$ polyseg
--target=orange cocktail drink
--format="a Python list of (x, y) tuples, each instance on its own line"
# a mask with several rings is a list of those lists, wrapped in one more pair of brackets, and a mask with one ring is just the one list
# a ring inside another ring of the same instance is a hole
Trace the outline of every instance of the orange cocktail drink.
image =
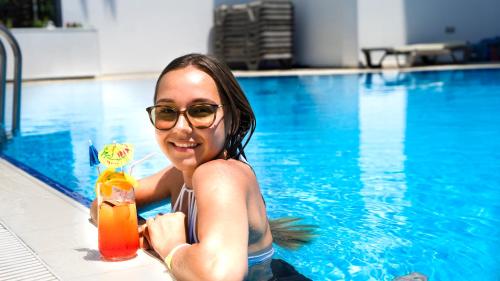
[(113, 261), (129, 259), (136, 256), (136, 252), (139, 247), (139, 241), (137, 215), (133, 186), (135, 185), (135, 180), (124, 173), (107, 170), (100, 176), (96, 185), (98, 196), (98, 237), (99, 251), (104, 259)]

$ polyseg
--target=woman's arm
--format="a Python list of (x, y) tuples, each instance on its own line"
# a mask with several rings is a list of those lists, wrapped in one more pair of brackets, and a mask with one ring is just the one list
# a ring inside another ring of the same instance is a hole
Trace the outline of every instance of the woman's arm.
[[(172, 272), (177, 280), (242, 280), (247, 272), (248, 238), (247, 195), (248, 176), (239, 166), (224, 160), (213, 160), (197, 168), (193, 177), (193, 186), (197, 202), (198, 214), (197, 234), (200, 242), (187, 247), (180, 248), (172, 258)], [(161, 235), (150, 234), (154, 248), (164, 259), (176, 245), (181, 243), (177, 234), (168, 233), (167, 226), (165, 232)], [(164, 241), (155, 241), (157, 237), (163, 237)], [(170, 243), (175, 239), (177, 243)]]
[(135, 190), (136, 204), (138, 208), (142, 207), (148, 204), (156, 202), (167, 198), (171, 196), (172, 190), (179, 189), (183, 185), (183, 180), (182, 173), (173, 166), (170, 166), (154, 174), (145, 178), (139, 180), (139, 186)]

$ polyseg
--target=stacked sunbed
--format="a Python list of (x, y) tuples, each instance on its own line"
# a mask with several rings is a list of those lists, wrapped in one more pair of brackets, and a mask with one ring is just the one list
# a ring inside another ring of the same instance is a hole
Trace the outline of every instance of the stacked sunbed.
[(271, 60), (278, 61), (282, 67), (290, 67), (293, 61), (293, 6), (290, 0), (263, 0), (259, 1), (254, 1), (247, 4), (229, 5), (222, 5), (215, 9), (214, 19), (215, 23), (215, 54), (229, 64), (238, 63), (243, 63), (250, 69), (257, 69), (262, 62)]

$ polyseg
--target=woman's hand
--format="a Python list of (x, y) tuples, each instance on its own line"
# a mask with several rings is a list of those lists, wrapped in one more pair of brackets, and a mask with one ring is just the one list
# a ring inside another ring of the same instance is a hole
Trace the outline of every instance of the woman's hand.
[(153, 219), (147, 219), (147, 234), (144, 236), (148, 237), (150, 246), (164, 259), (173, 248), (178, 245), (186, 242), (185, 215), (181, 212), (176, 212), (162, 215), (158, 215)]
[(144, 222), (144, 224), (138, 226), (139, 238), (140, 248), (144, 249), (142, 250), (147, 250), (151, 249), (151, 247), (149, 243), (149, 237), (147, 225)]
[(92, 222), (97, 226), (97, 201), (95, 200), (91, 203), (90, 210), (90, 217)]

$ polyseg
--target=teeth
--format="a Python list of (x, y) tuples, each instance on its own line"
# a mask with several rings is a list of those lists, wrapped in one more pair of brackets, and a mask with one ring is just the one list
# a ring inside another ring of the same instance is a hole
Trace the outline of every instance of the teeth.
[(175, 146), (185, 148), (192, 148), (198, 145), (195, 143), (174, 143)]

